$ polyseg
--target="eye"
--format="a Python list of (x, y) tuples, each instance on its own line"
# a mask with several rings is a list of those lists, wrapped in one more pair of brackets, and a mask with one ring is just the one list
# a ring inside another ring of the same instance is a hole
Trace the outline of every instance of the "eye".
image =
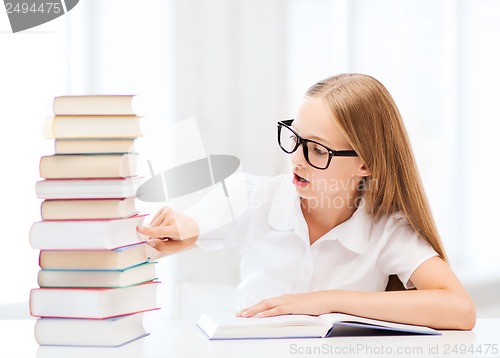
[(327, 154), (328, 153), (326, 149), (326, 148), (323, 147), (318, 145), (315, 145), (313, 149), (314, 153), (317, 155), (322, 156)]

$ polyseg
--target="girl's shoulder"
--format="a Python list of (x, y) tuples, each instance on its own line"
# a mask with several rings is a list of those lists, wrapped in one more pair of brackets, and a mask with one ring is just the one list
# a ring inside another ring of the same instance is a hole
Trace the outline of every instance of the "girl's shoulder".
[(391, 214), (382, 216), (379, 220), (371, 222), (371, 239), (376, 239), (377, 244), (381, 249), (393, 251), (398, 255), (407, 250), (417, 252), (420, 250), (428, 251), (430, 244), (415, 231), (404, 214), (400, 212), (398, 212)]
[(381, 229), (384, 231), (389, 231), (412, 228), (411, 227), (407, 218), (403, 213), (399, 211), (394, 213), (381, 215), (380, 217), (376, 218), (366, 210), (365, 203), (364, 199), (362, 199), (357, 210), (355, 212), (353, 216), (356, 215), (362, 218), (362, 220), (368, 222), (371, 227)]
[(409, 237), (413, 238), (418, 236), (403, 213), (399, 212), (383, 215), (378, 218), (374, 218), (366, 209), (362, 200), (361, 204), (352, 216), (353, 226), (360, 228), (372, 243), (378, 246), (384, 246), (391, 243), (395, 240), (407, 241)]

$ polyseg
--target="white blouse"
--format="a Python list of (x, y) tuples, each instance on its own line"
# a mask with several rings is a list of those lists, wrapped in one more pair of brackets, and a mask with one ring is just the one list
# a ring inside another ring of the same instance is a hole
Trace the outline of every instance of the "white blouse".
[(402, 215), (386, 216), (375, 222), (360, 206), (351, 217), (325, 234), (311, 245), (307, 225), (300, 208), (299, 197), (292, 183), (291, 174), (274, 177), (256, 177), (242, 174), (225, 183), (231, 207), (222, 189), (213, 191), (194, 207), (187, 211), (199, 224), (201, 234), (196, 244), (205, 249), (213, 249), (226, 245), (236, 245), (241, 253), (241, 281), (238, 287), (239, 308), (247, 307), (263, 299), (290, 293), (300, 293), (328, 289), (374, 291), (384, 291), (390, 274), (396, 274), (407, 289), (413, 287), (410, 277), (419, 265), (437, 254), (428, 242), (417, 235)]

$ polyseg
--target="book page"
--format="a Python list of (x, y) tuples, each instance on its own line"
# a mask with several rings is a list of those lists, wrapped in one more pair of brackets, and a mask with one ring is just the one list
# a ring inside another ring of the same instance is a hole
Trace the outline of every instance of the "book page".
[(206, 333), (209, 338), (214, 339), (263, 338), (307, 337), (323, 337), (328, 331), (330, 327), (329, 323), (315, 316), (301, 315), (286, 315), (262, 318), (251, 317), (247, 318), (237, 317), (230, 313), (205, 313), (200, 318), (197, 325)]
[(254, 317), (244, 318), (235, 316), (229, 313), (211, 313), (207, 316), (220, 327), (251, 327), (255, 328), (262, 327), (276, 327), (299, 326), (318, 326), (329, 327), (330, 323), (321, 319), (316, 316), (304, 315), (284, 315), (262, 318)]
[(361, 323), (369, 325), (382, 327), (400, 331), (405, 332), (409, 332), (425, 334), (439, 334), (439, 332), (431, 328), (423, 326), (412, 325), (392, 322), (373, 319), (340, 313), (333, 313), (329, 314), (324, 314), (319, 316), (324, 320), (332, 325), (339, 322), (350, 322)]

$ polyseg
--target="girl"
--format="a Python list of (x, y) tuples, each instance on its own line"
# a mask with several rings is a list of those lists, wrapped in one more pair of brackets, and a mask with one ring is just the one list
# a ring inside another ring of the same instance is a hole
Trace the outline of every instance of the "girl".
[[(358, 74), (342, 74), (318, 82), (307, 91), (295, 119), (278, 123), (278, 141), (281, 149), (290, 155), (293, 173), (272, 178), (248, 178), (250, 204), (245, 213), (225, 227), (226, 244), (237, 244), (242, 256), (240, 293), (242, 309), (236, 314), (243, 317), (264, 317), (285, 314), (306, 314), (317, 315), (330, 312), (340, 312), (383, 320), (433, 327), (439, 329), (472, 329), (475, 324), (475, 308), (472, 300), (450, 268), (427, 202), (400, 114), (391, 96), (382, 84), (370, 76)], [(195, 212), (189, 216), (164, 208), (157, 213), (149, 227), (137, 227), (138, 232), (150, 237), (148, 243), (164, 255), (193, 246), (195, 242), (203, 246), (206, 222), (216, 210), (212, 204), (208, 210)], [(398, 277), (406, 290), (386, 290), (391, 275)]]

